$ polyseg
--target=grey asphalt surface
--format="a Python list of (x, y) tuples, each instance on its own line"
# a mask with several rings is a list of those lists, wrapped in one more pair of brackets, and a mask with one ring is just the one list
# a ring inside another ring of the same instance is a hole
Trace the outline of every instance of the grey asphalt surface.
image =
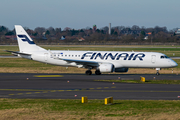
[(141, 76), (145, 77), (147, 81), (148, 80), (156, 79), (161, 80), (165, 79), (166, 80), (180, 80), (180, 75), (170, 74), (163, 74), (159, 76), (154, 75), (150, 74), (118, 74), (113, 74), (93, 75), (89, 76), (82, 74), (43, 74), (39, 73), (35, 74), (11, 73), (0, 73), (0, 98), (18, 98), (53, 99), (81, 99), (82, 96), (86, 96), (90, 99), (103, 99), (106, 97), (113, 96), (114, 99), (135, 100), (179, 100), (178, 96), (180, 95), (180, 85), (160, 84), (144, 84), (122, 83), (102, 82), (93, 80), (139, 80)]

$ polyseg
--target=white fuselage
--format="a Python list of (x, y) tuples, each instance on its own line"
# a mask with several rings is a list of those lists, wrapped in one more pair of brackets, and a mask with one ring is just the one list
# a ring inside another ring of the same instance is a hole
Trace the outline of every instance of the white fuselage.
[(131, 68), (165, 68), (176, 67), (177, 65), (177, 63), (173, 61), (173, 60), (169, 58), (164, 54), (156, 52), (135, 52), (117, 51), (118, 52), (112, 51), (66, 51), (44, 51), (40, 52), (33, 52), (30, 58), (36, 61), (42, 62), (55, 65), (66, 66), (82, 67), (83, 66), (76, 63), (78, 62), (68, 62), (62, 59), (78, 60), (81, 61), (94, 61), (99, 63), (109, 63), (113, 64), (115, 68), (120, 68), (124, 67)]

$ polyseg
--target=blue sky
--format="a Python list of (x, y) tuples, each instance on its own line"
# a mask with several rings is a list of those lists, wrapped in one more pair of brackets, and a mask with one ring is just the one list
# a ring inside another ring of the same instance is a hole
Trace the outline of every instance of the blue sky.
[(141, 27), (143, 26), (148, 27), (153, 27), (158, 26), (162, 27), (166, 26), (169, 29), (180, 27), (180, 23), (177, 22), (180, 20), (179, 10), (180, 12), (180, 0), (1, 0), (0, 5), (0, 24), (5, 26), (12, 30), (15, 24), (18, 24), (28, 28), (33, 29), (37, 27), (43, 27), (47, 28), (52, 26), (53, 27), (59, 27), (63, 29), (67, 27), (78, 29), (89, 27), (92, 27), (95, 23), (98, 29), (106, 26), (110, 23), (114, 26), (130, 26), (137, 25)]

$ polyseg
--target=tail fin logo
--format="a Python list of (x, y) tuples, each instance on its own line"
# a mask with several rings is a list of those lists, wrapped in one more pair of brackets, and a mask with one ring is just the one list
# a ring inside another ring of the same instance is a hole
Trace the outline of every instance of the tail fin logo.
[(25, 35), (18, 35), (19, 38), (21, 38), (21, 40), (25, 42), (26, 41), (30, 44), (36, 44), (34, 42), (29, 40), (29, 38)]

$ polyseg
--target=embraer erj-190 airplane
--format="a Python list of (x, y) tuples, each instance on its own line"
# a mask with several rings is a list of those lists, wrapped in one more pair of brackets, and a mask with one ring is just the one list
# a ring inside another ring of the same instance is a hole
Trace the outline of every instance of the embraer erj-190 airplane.
[(20, 57), (29, 59), (49, 64), (57, 65), (66, 67), (71, 66), (80, 68), (84, 68), (89, 69), (85, 72), (87, 76), (92, 74), (91, 69), (96, 69), (95, 74), (99, 75), (104, 72), (127, 72), (129, 67), (130, 68), (156, 68), (157, 72), (156, 74), (159, 75), (159, 70), (162, 68), (169, 68), (176, 67), (178, 64), (164, 54), (155, 52), (140, 52), (112, 51), (75, 51), (51, 50), (47, 50), (36, 45), (27, 33), (23, 28), (23, 27), (19, 25), (15, 25), (16, 34), (20, 51), (19, 52), (9, 51), (7, 52), (12, 52), (12, 53), (17, 55)]

